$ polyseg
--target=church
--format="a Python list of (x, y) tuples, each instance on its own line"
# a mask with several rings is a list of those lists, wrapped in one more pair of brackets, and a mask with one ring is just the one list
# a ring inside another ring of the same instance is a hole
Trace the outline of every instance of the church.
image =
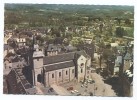
[(33, 67), (32, 71), (33, 81), (33, 85), (36, 86), (37, 86), (38, 83), (42, 83), (45, 87), (48, 87), (52, 85), (53, 84), (57, 84), (57, 85), (66, 83), (71, 81), (76, 80), (77, 82), (84, 81), (84, 79), (89, 78), (89, 71), (86, 69), (91, 66), (91, 57), (87, 55), (85, 51), (78, 51), (65, 53), (59, 54), (52, 56), (45, 56), (42, 50), (40, 50), (37, 48), (33, 53), (33, 58), (32, 56), (33, 63), (32, 61)]

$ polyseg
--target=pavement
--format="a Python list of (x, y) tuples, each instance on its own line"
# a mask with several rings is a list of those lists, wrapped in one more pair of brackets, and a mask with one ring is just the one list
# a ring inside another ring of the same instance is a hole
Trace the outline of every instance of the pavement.
[(70, 96), (71, 94), (71, 93), (61, 86), (54, 84), (50, 86), (55, 90), (58, 95), (65, 96)]
[(97, 86), (97, 90), (95, 90), (95, 94), (93, 95), (98, 96), (117, 96), (113, 89), (112, 90), (112, 86), (108, 84), (105, 84), (103, 80), (101, 79), (103, 79), (102, 76), (98, 75), (100, 74), (95, 73), (91, 73), (91, 76), (94, 81), (95, 79), (95, 83), (94, 84), (96, 89)]

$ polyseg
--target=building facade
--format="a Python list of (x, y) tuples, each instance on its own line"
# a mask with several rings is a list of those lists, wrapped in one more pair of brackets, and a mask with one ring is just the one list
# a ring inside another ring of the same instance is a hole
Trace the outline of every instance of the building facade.
[(42, 83), (45, 87), (48, 87), (53, 84), (61, 84), (72, 81), (72, 80), (76, 80), (77, 82), (82, 81), (86, 78), (88, 77), (89, 78), (88, 74), (86, 74), (87, 72), (87, 67), (91, 66), (91, 58), (84, 52), (86, 51), (79, 51), (67, 53), (55, 55), (53, 56), (44, 56), (43, 52), (41, 51), (34, 51), (33, 56), (33, 71), (32, 69), (33, 77), (33, 85), (37, 85), (38, 82)]

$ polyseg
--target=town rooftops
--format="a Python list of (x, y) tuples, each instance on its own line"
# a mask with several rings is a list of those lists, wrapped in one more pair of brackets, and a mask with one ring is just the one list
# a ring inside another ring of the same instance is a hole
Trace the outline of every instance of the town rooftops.
[(58, 51), (59, 48), (55, 45), (51, 44), (49, 44), (48, 47), (47, 51)]
[(132, 58), (131, 59), (131, 54), (127, 52), (125, 56), (124, 55), (124, 60), (131, 60)]
[(4, 50), (14, 49), (14, 48), (6, 44), (4, 44)]
[(73, 51), (77, 50), (77, 48), (71, 45), (67, 45), (69, 46), (65, 46), (64, 49), (67, 51)]
[(117, 59), (115, 61), (115, 66), (120, 66), (121, 63), (122, 65), (122, 56), (117, 56)]

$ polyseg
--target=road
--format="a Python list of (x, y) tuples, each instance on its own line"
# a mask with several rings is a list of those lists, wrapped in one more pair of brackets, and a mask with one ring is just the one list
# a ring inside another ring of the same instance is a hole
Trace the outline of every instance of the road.
[[(105, 82), (101, 79), (103, 79), (102, 76), (101, 76), (96, 73), (91, 73), (91, 76), (94, 81), (95, 79), (95, 84), (94, 84), (96, 91), (95, 89), (95, 94), (93, 95), (100, 96), (116, 96), (116, 94), (112, 88), (112, 86), (104, 83)], [(97, 90), (96, 88), (97, 86)]]

